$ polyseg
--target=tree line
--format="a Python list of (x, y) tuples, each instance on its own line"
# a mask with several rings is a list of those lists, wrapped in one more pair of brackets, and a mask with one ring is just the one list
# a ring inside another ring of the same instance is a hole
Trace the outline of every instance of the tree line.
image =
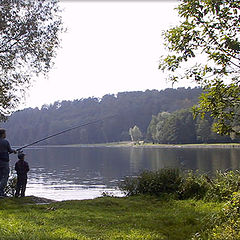
[(205, 143), (228, 142), (238, 142), (239, 140), (236, 134), (232, 133), (231, 135), (220, 135), (213, 131), (215, 123), (215, 121), (209, 114), (205, 115), (205, 118), (201, 118), (200, 115), (193, 119), (193, 114), (192, 109), (182, 109), (172, 113), (166, 112), (161, 112), (155, 116), (153, 116), (148, 128), (147, 131), (146, 139), (153, 142), (157, 143), (174, 144), (197, 143)]
[[(1, 125), (8, 129), (9, 135), (13, 143), (18, 144), (29, 142), (82, 122), (94, 120), (111, 113), (119, 113), (119, 118), (106, 121), (101, 124), (82, 129), (48, 141), (52, 144), (89, 143), (125, 140), (129, 139), (129, 132), (132, 138), (134, 133), (138, 132), (138, 136), (160, 142), (187, 142), (184, 129), (187, 124), (183, 124), (181, 118), (190, 125), (195, 126), (195, 132), (191, 132), (189, 139), (206, 142), (217, 138), (207, 134), (212, 125), (211, 121), (190, 120), (184, 117), (175, 117), (180, 114), (167, 114), (177, 110), (190, 107), (195, 103), (196, 96), (201, 89), (196, 89), (192, 91), (188, 89), (168, 89), (160, 92), (155, 90), (143, 92), (120, 93), (116, 95), (105, 95), (102, 99), (92, 98), (69, 101), (58, 102), (40, 109), (27, 109), (12, 114), (8, 122)], [(239, 111), (239, 98), (240, 94), (239, 81), (239, 55), (240, 51), (239, 30), (239, 1), (231, 0), (225, 1), (181, 0), (176, 9), (182, 20), (178, 25), (163, 32), (164, 43), (168, 50), (167, 55), (161, 57), (159, 66), (160, 70), (170, 73), (169, 78), (173, 83), (179, 80), (191, 79), (203, 87), (204, 92), (195, 108), (195, 113), (202, 116), (209, 112), (214, 119), (213, 124), (216, 132), (223, 134), (240, 135)], [(40, 1), (13, 1), (3, 0), (1, 5), (0, 28), (0, 58), (1, 85), (0, 94), (0, 120), (5, 119), (19, 104), (34, 75), (47, 74), (51, 67), (60, 41), (59, 34), (63, 32), (62, 18), (58, 0)], [(150, 129), (155, 132), (151, 133), (147, 129), (151, 120)], [(199, 135), (200, 131), (205, 137)], [(189, 65), (184, 67), (187, 61)], [(197, 121), (201, 121), (200, 127)], [(203, 55), (206, 60), (202, 61)], [(173, 127), (164, 127), (168, 125)]]
[(111, 118), (101, 122), (81, 128), (75, 130), (58, 136), (41, 143), (42, 144), (75, 144), (77, 143), (86, 144), (125, 141), (130, 141), (129, 129), (137, 125), (141, 131), (144, 139), (147, 137), (147, 131), (153, 115), (157, 115), (160, 112), (167, 112), (171, 113), (184, 108), (189, 108), (198, 102), (198, 99), (202, 92), (202, 88), (182, 88), (174, 89), (170, 88), (161, 91), (153, 90), (126, 92), (121, 92), (117, 94), (107, 94), (100, 99), (92, 97), (80, 99), (72, 101), (58, 101), (49, 105), (44, 105), (41, 109), (37, 108), (29, 108), (15, 112), (10, 116), (7, 122), (1, 124), (1, 126), (7, 129), (9, 139), (13, 145), (23, 145), (63, 130), (69, 128), (117, 114), (116, 118)]

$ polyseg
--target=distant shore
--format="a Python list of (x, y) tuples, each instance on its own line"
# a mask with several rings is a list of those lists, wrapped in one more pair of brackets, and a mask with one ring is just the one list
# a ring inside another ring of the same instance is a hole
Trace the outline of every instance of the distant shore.
[(240, 146), (240, 144), (238, 143), (217, 143), (215, 144), (144, 144), (141, 146), (133, 146), (136, 147), (145, 147), (167, 148), (239, 148)]
[(88, 144), (81, 144), (61, 145), (47, 145), (50, 147), (124, 147), (143, 148), (240, 148), (240, 143), (221, 143), (201, 144), (168, 144), (140, 143), (140, 144), (127, 141), (123, 142), (114, 142), (108, 143)]

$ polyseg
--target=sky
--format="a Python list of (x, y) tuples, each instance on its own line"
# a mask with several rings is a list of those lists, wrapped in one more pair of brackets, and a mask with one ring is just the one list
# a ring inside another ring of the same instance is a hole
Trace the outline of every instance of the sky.
[[(63, 17), (64, 25), (68, 30), (62, 34), (61, 48), (58, 51), (57, 57), (54, 59), (55, 65), (50, 71), (47, 80), (41, 77), (34, 79), (33, 85), (29, 90), (24, 104), (20, 108), (34, 107), (40, 107), (45, 104), (50, 104), (56, 101), (71, 100), (92, 97), (98, 97), (100, 98), (106, 94), (115, 94), (119, 92), (130, 91), (144, 91), (148, 89), (153, 89), (162, 90), (173, 85), (166, 81), (166, 75), (161, 72), (158, 68), (160, 56), (166, 53), (163, 43), (162, 31), (174, 26), (178, 23), (179, 19), (177, 13), (174, 9), (177, 5), (176, 1), (160, 1), (62, 1), (59, 3), (63, 9)], [(186, 87), (191, 86), (191, 83), (181, 82), (173, 87)]]

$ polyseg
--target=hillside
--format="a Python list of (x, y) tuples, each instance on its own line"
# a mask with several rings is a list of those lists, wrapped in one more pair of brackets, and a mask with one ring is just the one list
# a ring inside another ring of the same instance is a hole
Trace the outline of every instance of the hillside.
[(128, 130), (136, 124), (145, 135), (153, 115), (163, 111), (172, 112), (184, 108), (188, 108), (197, 103), (198, 98), (202, 91), (202, 88), (179, 88), (177, 89), (166, 89), (162, 91), (152, 90), (129, 92), (121, 92), (115, 95), (106, 95), (99, 99), (94, 97), (90, 98), (68, 101), (56, 102), (50, 105), (44, 105), (41, 109), (35, 108), (30, 108), (19, 111), (12, 114), (7, 122), (0, 125), (7, 129), (9, 139), (13, 145), (22, 145), (74, 126), (100, 119), (110, 115), (118, 114), (118, 117), (107, 120), (103, 122), (75, 130), (45, 141), (41, 144), (62, 144), (85, 143), (99, 143), (129, 140)]

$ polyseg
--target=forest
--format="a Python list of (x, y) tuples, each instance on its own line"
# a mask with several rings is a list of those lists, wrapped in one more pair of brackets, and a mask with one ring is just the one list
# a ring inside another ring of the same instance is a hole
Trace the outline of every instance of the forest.
[[(29, 108), (19, 111), (13, 113), (6, 122), (0, 125), (7, 130), (7, 136), (12, 145), (20, 145), (27, 144), (50, 135), (66, 129), (117, 114), (116, 117), (107, 119), (101, 122), (77, 129), (47, 140), (41, 143), (42, 145), (47, 144), (85, 144), (102, 143), (124, 141), (130, 141), (129, 129), (137, 126), (141, 132), (143, 140), (164, 143), (191, 143), (209, 140), (214, 141), (214, 135), (209, 139), (204, 139), (210, 136), (208, 132), (202, 133), (200, 127), (197, 128), (198, 138), (195, 129), (195, 125), (204, 125), (199, 123), (200, 120), (193, 119), (190, 111), (181, 109), (188, 109), (198, 102), (198, 99), (202, 92), (202, 88), (170, 88), (161, 91), (153, 90), (126, 92), (121, 92), (117, 94), (107, 94), (100, 99), (93, 97), (80, 99), (72, 101), (59, 101), (49, 105), (44, 105), (40, 108)], [(167, 122), (172, 125), (159, 126), (162, 120), (165, 116), (170, 117)], [(167, 136), (161, 138), (160, 134)], [(186, 134), (187, 131), (191, 133), (190, 135)], [(228, 141), (231, 138), (223, 139)], [(159, 128), (163, 129), (159, 132)], [(207, 131), (211, 131), (209, 127)], [(187, 114), (187, 116), (182, 115)]]
[(152, 119), (147, 130), (146, 140), (154, 143), (173, 144), (199, 143), (209, 143), (238, 142), (238, 137), (236, 134), (226, 135), (220, 135), (213, 131), (215, 122), (208, 113), (203, 120), (199, 115), (195, 118), (193, 117), (193, 113), (191, 108), (185, 109), (178, 110), (172, 113), (166, 112), (161, 112), (157, 115), (152, 117)]

